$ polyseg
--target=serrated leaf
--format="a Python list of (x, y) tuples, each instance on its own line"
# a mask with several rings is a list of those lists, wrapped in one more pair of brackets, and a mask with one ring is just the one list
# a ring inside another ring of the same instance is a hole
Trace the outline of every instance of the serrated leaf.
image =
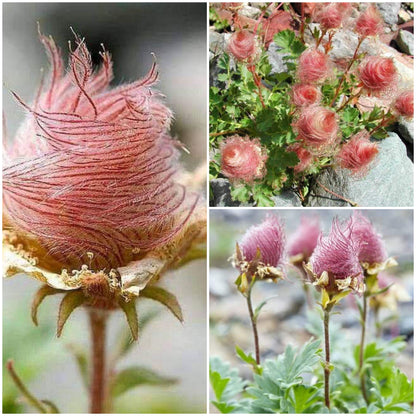
[(261, 367), (257, 365), (256, 359), (250, 354), (247, 355), (240, 347), (236, 345), (235, 349), (237, 354), (243, 362), (244, 362), (250, 365), (257, 374), (261, 374)]
[(176, 298), (173, 294), (162, 288), (157, 286), (147, 286), (141, 291), (140, 295), (147, 298), (157, 301), (161, 303), (169, 309), (180, 322), (183, 322), (183, 317), (181, 308)]
[(119, 305), (125, 314), (130, 330), (131, 335), (134, 340), (136, 341), (138, 340), (139, 332), (139, 326), (137, 313), (135, 301), (133, 300), (126, 302), (125, 300), (121, 299), (119, 301)]
[(296, 385), (291, 391), (289, 396), (291, 403), (293, 407), (293, 413), (299, 414), (300, 413), (317, 413), (321, 406), (320, 402), (322, 399), (320, 395), (320, 390), (314, 386)]
[(44, 285), (38, 290), (34, 296), (31, 307), (31, 317), (33, 322), (36, 326), (38, 325), (37, 312), (39, 307), (45, 298), (45, 297), (53, 295), (59, 293), (63, 293), (59, 290), (51, 287), (47, 285)]
[(57, 328), (57, 335), (58, 339), (61, 336), (63, 328), (66, 322), (72, 313), (75, 309), (83, 304), (86, 299), (82, 291), (78, 290), (67, 293), (62, 300), (59, 308)]
[(172, 385), (178, 381), (174, 378), (162, 376), (153, 371), (143, 367), (135, 366), (137, 367), (131, 367), (123, 370), (118, 373), (112, 386), (112, 395), (115, 397), (119, 396), (124, 393), (133, 388), (144, 385), (165, 386)]

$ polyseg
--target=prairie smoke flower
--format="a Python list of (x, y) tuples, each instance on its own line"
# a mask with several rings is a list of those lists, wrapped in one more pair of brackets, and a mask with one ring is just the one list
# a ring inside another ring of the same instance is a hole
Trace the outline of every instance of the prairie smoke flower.
[(305, 270), (311, 279), (313, 284), (325, 289), (329, 293), (336, 293), (344, 290), (349, 289), (357, 293), (363, 293), (364, 289), (364, 277), (362, 268), (360, 264), (359, 257), (362, 242), (356, 238), (352, 238), (353, 226), (352, 218), (342, 224), (336, 219), (334, 219), (330, 232), (327, 236), (320, 235), (317, 245), (310, 259), (309, 263), (305, 266)]
[(109, 53), (104, 50), (101, 54), (102, 66), (93, 72), (90, 55), (84, 40), (76, 37), (76, 50), (70, 50), (69, 69), (66, 74), (58, 47), (51, 38), (40, 34), (40, 39), (47, 51), (51, 65), (50, 81), (41, 88), (33, 105), (27, 105), (17, 96), (18, 101), (26, 108), (28, 115), (7, 152), (7, 164), (3, 173), (3, 193), (5, 220), (5, 254), (7, 258), (6, 276), (24, 272), (57, 289), (67, 290), (82, 289), (88, 304), (97, 306), (97, 299), (104, 295), (110, 298), (100, 306), (112, 308), (119, 302), (136, 296), (152, 281), (174, 264), (187, 257), (188, 253), (204, 240), (205, 216), (197, 194), (188, 192), (180, 182), (183, 169), (178, 162), (177, 143), (170, 137), (168, 130), (172, 115), (152, 86), (156, 83), (158, 75), (156, 63), (143, 79), (111, 89), (109, 85), (112, 78), (112, 64)]
[(382, 33), (384, 24), (383, 20), (379, 12), (374, 5), (369, 5), (364, 12), (361, 13), (356, 22), (355, 27), (355, 31), (362, 37), (372, 36), (376, 36)]
[(324, 81), (329, 77), (330, 73), (330, 63), (328, 55), (316, 49), (311, 48), (306, 50), (300, 55), (299, 59), (297, 75), (301, 83), (309, 84), (310, 83), (318, 83)]
[(393, 258), (388, 258), (387, 252), (381, 235), (377, 233), (377, 232), (369, 220), (361, 214), (355, 211), (352, 218), (352, 238), (360, 242), (361, 242), (359, 253), (359, 260), (368, 274), (376, 274), (381, 270), (398, 264)]
[(348, 14), (351, 9), (351, 3), (319, 3), (317, 7), (314, 12), (314, 20), (319, 23), (323, 29), (332, 29), (340, 27), (343, 23)]
[(235, 59), (240, 62), (246, 62), (250, 63), (254, 62), (258, 58), (260, 51), (257, 44), (256, 38), (254, 34), (247, 30), (240, 30), (233, 33), (228, 42), (228, 47), (227, 45), (228, 52), (232, 54)]
[(302, 109), (298, 120), (293, 124), (307, 150), (314, 154), (321, 154), (333, 148), (337, 141), (339, 134), (338, 119), (335, 112), (326, 108), (319, 106), (310, 106)]
[(314, 104), (320, 101), (321, 97), (321, 93), (319, 89), (315, 85), (307, 84), (295, 84), (292, 88), (292, 100), (293, 104), (300, 107), (309, 105)]
[(302, 217), (301, 222), (299, 226), (291, 237), (288, 244), (288, 253), (291, 259), (291, 262), (296, 265), (302, 265), (303, 262), (307, 262), (312, 254), (317, 244), (321, 232), (318, 218)]
[(236, 181), (252, 182), (256, 179), (261, 179), (265, 173), (265, 163), (267, 159), (267, 155), (266, 151), (261, 145), (259, 139), (251, 139), (248, 137), (242, 137), (235, 135), (223, 141), (220, 146), (221, 156), (221, 172), (231, 180)]
[(279, 218), (273, 215), (269, 215), (261, 224), (252, 226), (247, 230), (239, 244), (237, 243), (236, 252), (232, 258), (233, 265), (240, 269), (241, 273), (245, 275), (245, 279), (251, 279), (255, 277), (262, 279), (271, 279), (275, 280), (284, 276), (285, 251), (285, 235), (283, 226)]
[(394, 109), (399, 115), (404, 117), (410, 119), (414, 117), (414, 92), (413, 90), (409, 90), (402, 93), (396, 98), (394, 105)]
[(342, 145), (340, 152), (337, 154), (336, 159), (340, 167), (350, 170), (354, 175), (359, 176), (365, 175), (368, 171), (370, 165), (377, 155), (378, 153), (377, 143), (371, 143), (369, 134), (365, 129), (352, 137), (349, 141)]
[(395, 88), (398, 78), (397, 70), (392, 59), (378, 56), (368, 56), (358, 68), (358, 76), (365, 90), (370, 94), (376, 96), (387, 94)]
[(313, 155), (306, 149), (302, 147), (300, 143), (295, 143), (287, 147), (287, 151), (295, 152), (299, 160), (299, 162), (294, 168), (294, 172), (297, 173), (303, 172), (309, 168), (313, 161)]

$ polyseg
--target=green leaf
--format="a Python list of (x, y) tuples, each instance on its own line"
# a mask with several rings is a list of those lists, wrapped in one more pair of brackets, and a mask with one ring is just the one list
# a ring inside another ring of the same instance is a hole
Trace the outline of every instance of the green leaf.
[(241, 360), (250, 365), (257, 374), (261, 374), (261, 368), (257, 363), (255, 358), (254, 358), (252, 354), (247, 355), (240, 347), (236, 345), (235, 349), (237, 354), (240, 358)]
[(263, 301), (255, 308), (254, 315), (254, 320), (257, 321), (259, 315), (263, 307), (271, 300), (278, 297), (277, 295), (268, 298)]
[(139, 327), (137, 314), (135, 301), (131, 299), (128, 303), (124, 299), (120, 299), (119, 301), (119, 305), (125, 314), (127, 319), (128, 324), (130, 329), (131, 335), (136, 342), (138, 339), (139, 331)]
[(307, 48), (296, 36), (294, 30), (287, 29), (280, 32), (274, 36), (274, 41), (277, 46), (281, 47), (284, 53), (289, 53), (293, 57), (297, 57)]
[(250, 192), (246, 186), (243, 185), (235, 187), (232, 187), (231, 192), (231, 196), (233, 200), (242, 202), (243, 203), (248, 202), (250, 198)]
[(36, 326), (38, 325), (37, 312), (40, 305), (47, 296), (50, 296), (58, 293), (62, 293), (63, 292), (59, 290), (51, 287), (47, 285), (43, 285), (45, 286), (40, 287), (38, 291), (36, 293), (33, 299), (31, 307), (31, 317), (33, 322)]
[(173, 378), (162, 376), (153, 371), (143, 367), (135, 366), (123, 370), (118, 373), (112, 386), (112, 395), (115, 397), (119, 396), (129, 390), (136, 387), (144, 385), (166, 386), (171, 385), (177, 382), (177, 380)]
[(297, 385), (290, 391), (289, 400), (293, 407), (293, 413), (318, 413), (321, 406), (322, 396), (320, 393), (320, 389), (314, 386)]
[(175, 296), (166, 290), (158, 286), (147, 286), (140, 292), (140, 296), (151, 299), (157, 301), (161, 303), (169, 309), (180, 322), (183, 322), (183, 317), (181, 308)]
[(59, 309), (57, 327), (57, 335), (58, 339), (61, 336), (63, 328), (66, 322), (72, 313), (75, 309), (83, 304), (86, 299), (82, 291), (80, 290), (75, 290), (67, 293), (64, 297), (61, 302)]

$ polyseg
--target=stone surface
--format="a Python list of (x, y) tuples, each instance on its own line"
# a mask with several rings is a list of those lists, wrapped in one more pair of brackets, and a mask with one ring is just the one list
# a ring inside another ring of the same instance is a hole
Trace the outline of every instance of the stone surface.
[(379, 10), (386, 24), (390, 25), (397, 24), (398, 22), (398, 15), (401, 7), (401, 3), (385, 2), (381, 2), (383, 3), (377, 3), (377, 7)]
[(414, 34), (406, 30), (400, 30), (398, 36), (396, 40), (399, 48), (402, 52), (407, 54), (408, 55), (414, 55)]
[(349, 198), (358, 203), (359, 206), (383, 207), (409, 207), (413, 206), (413, 164), (407, 156), (406, 148), (396, 133), (390, 133), (390, 136), (380, 142), (378, 159), (375, 165), (364, 178), (357, 180), (350, 179), (349, 190)]
[[(407, 151), (405, 146), (398, 135), (391, 132), (389, 137), (379, 142), (379, 153), (376, 163), (364, 178), (355, 178), (346, 170), (324, 170), (317, 179), (321, 184), (333, 192), (353, 202), (362, 207), (413, 207), (413, 164), (407, 156)], [(320, 185), (316, 184), (311, 189), (310, 197), (307, 202), (307, 206), (351, 206), (348, 202), (342, 200), (326, 192)]]
[(298, 207), (302, 206), (300, 198), (297, 196), (295, 192), (288, 190), (283, 192), (279, 195), (271, 197), (274, 202), (276, 207)]
[(409, 121), (402, 119), (398, 124), (398, 132), (401, 138), (407, 142), (413, 144), (414, 140), (414, 122), (413, 120)]
[(284, 53), (280, 52), (281, 47), (280, 49), (273, 41), (270, 45), (267, 53), (269, 60), (270, 65), (272, 66), (271, 73), (272, 74), (282, 73), (287, 71), (288, 69), (286, 63), (285, 57), (289, 55)]
[(337, 171), (330, 169), (326, 169), (317, 177), (316, 181), (322, 185), (317, 184), (312, 186), (309, 197), (307, 202), (307, 206), (314, 207), (322, 207), (336, 206), (340, 207), (347, 206), (351, 206), (349, 203), (326, 191), (321, 185), (335, 193), (343, 197), (348, 198), (348, 179), (346, 173), (341, 171)]
[(405, 23), (411, 20), (412, 20), (412, 16), (406, 10), (402, 9), (401, 8), (398, 14), (398, 23), (400, 24)]
[(240, 203), (232, 200), (230, 190), (230, 182), (226, 179), (219, 178), (215, 179), (211, 179), (210, 183), (212, 194), (212, 200), (210, 196), (210, 206), (225, 207), (229, 206), (231, 207), (240, 206)]
[(260, 9), (256, 7), (252, 7), (247, 5), (243, 5), (239, 10), (239, 14), (252, 19), (256, 19), (260, 16), (261, 12), (261, 10)]

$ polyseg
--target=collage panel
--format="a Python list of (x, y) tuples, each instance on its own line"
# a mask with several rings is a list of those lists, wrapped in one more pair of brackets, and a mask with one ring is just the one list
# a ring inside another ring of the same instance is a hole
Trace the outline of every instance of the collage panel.
[(212, 2), (210, 6), (209, 48), (210, 86), (210, 206), (303, 207), (413, 207), (413, 83), (413, 3), (300, 3), (278, 2), (226, 3)]
[(206, 181), (207, 47), (206, 3), (34, 3), (3, 3), (3, 108), (7, 127), (3, 163), (3, 262), (6, 278), (3, 284), (3, 414), (41, 413), (157, 413), (206, 413), (207, 399)]
[(209, 222), (210, 244), (210, 391), (211, 413), (308, 413), (413, 413), (413, 365), (414, 361), (413, 316), (413, 281), (414, 261), (413, 210), (291, 209), (233, 209), (211, 209)]

